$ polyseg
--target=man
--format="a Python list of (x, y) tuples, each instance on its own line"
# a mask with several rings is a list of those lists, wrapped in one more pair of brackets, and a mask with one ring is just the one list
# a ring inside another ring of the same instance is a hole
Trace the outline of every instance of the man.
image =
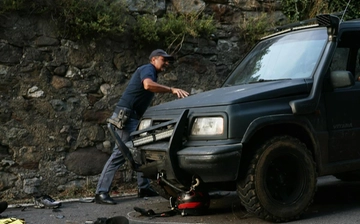
[[(182, 89), (165, 86), (157, 83), (158, 73), (164, 71), (169, 64), (169, 60), (173, 59), (172, 55), (167, 54), (164, 50), (158, 49), (152, 52), (149, 57), (150, 63), (144, 65), (139, 67), (132, 76), (122, 96), (117, 104), (114, 112), (111, 118), (119, 118), (119, 116), (125, 113), (128, 115), (128, 119), (126, 120), (122, 129), (116, 129), (117, 133), (124, 143), (130, 140), (130, 133), (136, 130), (139, 119), (150, 104), (155, 92), (156, 93), (169, 93), (176, 94), (178, 98), (182, 98), (186, 97), (190, 94)], [(118, 169), (125, 161), (123, 156), (117, 145), (115, 145), (113, 152), (104, 167), (97, 186), (95, 198), (95, 202), (101, 204), (116, 204), (116, 202), (110, 197), (109, 192), (112, 181), (115, 174)], [(156, 196), (157, 194), (150, 186), (148, 179), (142, 177), (141, 173), (137, 173), (138, 187), (138, 197), (145, 197)]]

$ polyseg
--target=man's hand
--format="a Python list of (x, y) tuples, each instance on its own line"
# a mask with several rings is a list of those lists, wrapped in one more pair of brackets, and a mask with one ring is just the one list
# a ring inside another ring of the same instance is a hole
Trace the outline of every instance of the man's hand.
[(190, 94), (186, 91), (178, 88), (171, 87), (170, 89), (172, 93), (173, 94), (175, 94), (179, 97), (177, 98), (184, 98), (188, 96)]
[(143, 82), (144, 89), (155, 93), (167, 93), (172, 92), (170, 93), (175, 94), (179, 97), (177, 98), (184, 98), (188, 96), (189, 94), (187, 91), (177, 88), (165, 86), (157, 83), (150, 79), (151, 78), (145, 78)]

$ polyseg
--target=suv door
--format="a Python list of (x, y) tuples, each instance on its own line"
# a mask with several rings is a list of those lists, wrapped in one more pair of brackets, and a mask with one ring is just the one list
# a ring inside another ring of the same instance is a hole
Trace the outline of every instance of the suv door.
[[(332, 89), (324, 93), (327, 115), (327, 126), (329, 134), (329, 142), (328, 161), (329, 163), (349, 161), (350, 163), (360, 159), (360, 149), (359, 145), (360, 133), (360, 81), (356, 81), (355, 85), (347, 88)], [(341, 35), (339, 43), (332, 60), (330, 71), (343, 70), (349, 71), (354, 75), (354, 79), (360, 76), (359, 53), (359, 43), (360, 31), (348, 31)]]

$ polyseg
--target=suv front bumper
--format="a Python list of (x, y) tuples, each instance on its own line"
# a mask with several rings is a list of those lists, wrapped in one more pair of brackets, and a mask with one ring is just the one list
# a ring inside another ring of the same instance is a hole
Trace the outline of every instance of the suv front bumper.
[[(194, 146), (183, 142), (184, 132), (186, 126), (188, 122), (187, 118), (188, 110), (185, 110), (178, 118), (160, 125), (154, 126), (150, 128), (132, 133), (133, 136), (136, 136), (135, 147), (130, 147), (135, 161), (140, 165), (138, 171), (143, 172), (144, 176), (151, 179), (156, 179), (159, 173), (172, 183), (182, 187), (188, 185), (194, 175), (198, 176), (205, 183), (233, 181), (237, 179), (240, 165), (240, 161), (242, 149), (242, 142), (230, 142), (226, 139), (223, 143), (220, 141), (216, 141), (216, 145), (213, 145), (208, 141), (203, 142), (207, 145), (202, 145), (198, 141), (198, 145)], [(169, 133), (172, 135), (167, 139), (157, 140), (159, 136), (163, 136), (163, 133)], [(152, 141), (150, 142), (141, 144), (144, 138)], [(146, 137), (141, 137), (141, 133), (147, 133)], [(158, 131), (163, 127), (168, 127), (166, 130)]]
[(236, 180), (238, 175), (240, 163), (242, 144), (241, 143), (237, 144), (231, 145), (212, 146), (190, 147), (184, 149), (177, 152), (178, 161), (178, 165), (180, 169), (184, 170), (192, 174), (196, 174), (201, 177), (203, 182), (219, 182), (232, 181)]
[(170, 144), (169, 142), (157, 142), (136, 148), (139, 157), (137, 157), (136, 162), (142, 164), (138, 171), (144, 172), (145, 177), (155, 179), (158, 173), (165, 174), (168, 180), (174, 183), (186, 184), (180, 180), (188, 174), (189, 182), (192, 175), (198, 175), (204, 183), (221, 182), (233, 181), (237, 179), (239, 170), (242, 147), (241, 143), (225, 145), (207, 146), (198, 146), (186, 147), (179, 150), (173, 155), (171, 155)]

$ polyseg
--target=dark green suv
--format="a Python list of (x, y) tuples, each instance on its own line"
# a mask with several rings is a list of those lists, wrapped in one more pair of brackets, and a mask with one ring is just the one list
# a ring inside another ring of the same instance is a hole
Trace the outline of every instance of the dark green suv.
[(333, 15), (320, 15), (316, 19), (307, 21), (308, 25), (297, 26), (293, 24), (279, 28), (278, 32), (262, 39), (234, 69), (222, 87), (209, 91), (149, 108), (142, 118), (137, 131), (132, 133), (133, 141), (127, 143), (136, 167), (148, 178), (157, 179), (163, 190), (160, 195), (167, 197), (176, 195), (178, 191), (190, 189), (196, 182), (196, 187), (205, 190), (236, 190), (247, 211), (263, 219), (274, 221), (287, 221), (299, 218), (312, 202), (316, 190), (317, 176), (332, 175), (345, 180), (360, 180), (358, 171), (360, 167), (360, 148), (358, 144), (360, 136), (360, 83), (357, 78), (360, 73), (360, 20), (344, 21)]

